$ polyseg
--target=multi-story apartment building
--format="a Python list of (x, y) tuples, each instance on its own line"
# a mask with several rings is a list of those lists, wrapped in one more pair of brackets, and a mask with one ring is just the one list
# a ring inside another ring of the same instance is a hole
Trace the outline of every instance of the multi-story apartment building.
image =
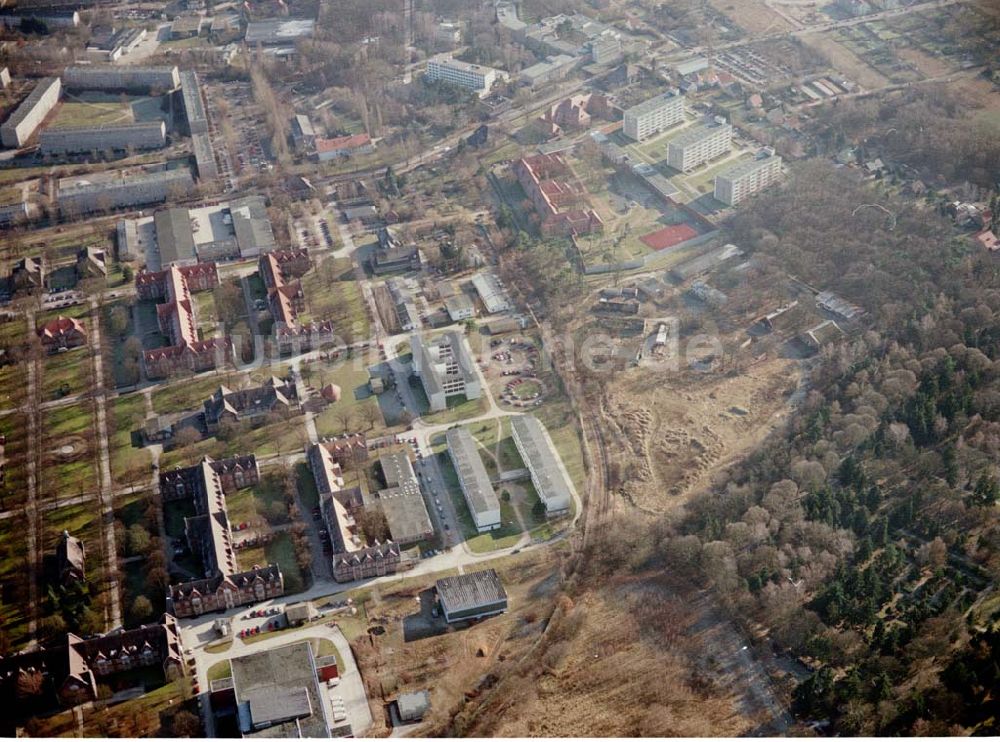
[(778, 181), (781, 177), (782, 158), (767, 151), (763, 156), (737, 164), (715, 177), (714, 195), (716, 199), (730, 206), (738, 204), (752, 194)]
[(432, 412), (447, 409), (447, 398), (465, 394), (466, 399), (479, 399), (481, 392), (479, 377), (472, 358), (468, 350), (463, 336), (458, 331), (449, 331), (433, 340), (426, 340), (418, 334), (411, 335), (411, 345), (414, 371), (421, 381)]
[(48, 128), (39, 136), (40, 153), (45, 154), (82, 153), (87, 152), (141, 150), (159, 149), (166, 146), (166, 126), (163, 121), (147, 122), (89, 127)]
[(63, 74), (63, 82), (68, 89), (81, 90), (130, 91), (147, 92), (155, 90), (165, 93), (175, 90), (180, 84), (180, 75), (177, 66), (155, 66), (151, 67), (123, 65), (124, 66), (71, 66), (66, 68)]
[(459, 484), (476, 526), (480, 533), (501, 527), (500, 504), (478, 451), (477, 443), (467, 428), (459, 427), (450, 430), (445, 434), (449, 455), (458, 477)]
[(185, 71), (180, 73), (180, 95), (183, 106), (188, 134), (204, 134), (208, 132), (208, 120), (201, 94), (197, 73), (193, 71)]
[(50, 77), (40, 80), (31, 92), (0, 127), (0, 142), (6, 147), (21, 147), (27, 142), (52, 109), (57, 105), (61, 91), (60, 78)]
[(454, 59), (449, 54), (428, 59), (426, 77), (430, 81), (440, 81), (471, 89), (481, 98), (487, 97), (495, 84), (499, 81), (507, 79), (507, 74), (502, 71), (489, 67), (469, 63)]
[(114, 178), (95, 182), (83, 181), (77, 184), (60, 187), (58, 193), (59, 206), (64, 213), (79, 214), (103, 210), (144, 205), (164, 202), (173, 193), (190, 193), (195, 185), (188, 169), (176, 169), (133, 175), (121, 175)]
[(668, 92), (649, 99), (626, 110), (623, 115), (623, 133), (628, 137), (636, 141), (641, 141), (666, 130), (684, 121), (684, 96), (673, 92)]
[(572, 500), (571, 485), (557, 452), (542, 423), (532, 415), (511, 416), (511, 431), (516, 447), (530, 474), (531, 480), (549, 516), (568, 512)]
[(41, 8), (20, 10), (16, 9), (0, 11), (0, 25), (6, 28), (16, 30), (21, 28), (25, 21), (41, 24), (48, 30), (76, 28), (80, 25), (80, 16), (78, 11), (74, 9), (58, 9), (54, 8), (46, 9)]
[(712, 123), (697, 126), (682, 132), (669, 142), (667, 162), (670, 167), (682, 172), (687, 172), (730, 151), (732, 138), (732, 126), (727, 123)]

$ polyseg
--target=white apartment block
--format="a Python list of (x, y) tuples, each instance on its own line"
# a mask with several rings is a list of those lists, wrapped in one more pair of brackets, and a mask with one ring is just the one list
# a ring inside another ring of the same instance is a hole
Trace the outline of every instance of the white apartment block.
[(446, 438), (449, 455), (458, 476), (460, 487), (479, 533), (501, 528), (500, 504), (478, 451), (477, 443), (467, 428), (460, 427), (449, 430), (446, 434)]
[(57, 104), (61, 94), (61, 83), (59, 78), (51, 77), (40, 80), (32, 91), (0, 127), (0, 142), (6, 147), (21, 147), (28, 141), (38, 127)]
[(735, 165), (717, 176), (715, 180), (714, 195), (716, 199), (730, 206), (738, 204), (752, 194), (778, 181), (781, 175), (782, 161), (781, 156), (769, 155)]
[(541, 422), (532, 415), (517, 415), (511, 417), (511, 433), (517, 449), (530, 475), (531, 480), (539, 497), (545, 508), (547, 516), (558, 515), (568, 512), (572, 501), (572, 484), (551, 439)]
[(438, 56), (428, 60), (426, 72), (426, 78), (430, 81), (440, 81), (471, 89), (481, 98), (487, 97), (495, 84), (499, 81), (507, 79), (507, 74), (500, 70), (480, 65), (472, 64), (453, 59), (449, 56)]
[(44, 130), (39, 137), (39, 147), (42, 154), (80, 153), (106, 151), (118, 151), (159, 149), (166, 146), (166, 124), (162, 121), (91, 127), (73, 127)]
[(432, 340), (426, 340), (418, 334), (411, 335), (411, 346), (414, 371), (422, 383), (431, 411), (446, 410), (448, 398), (463, 395), (468, 399), (478, 399), (481, 395), (481, 388), (477, 370), (461, 333), (451, 330)]
[(683, 132), (669, 142), (667, 162), (670, 167), (682, 172), (689, 172), (704, 163), (730, 152), (732, 137), (732, 125), (716, 123), (696, 126)]
[(660, 94), (626, 110), (623, 117), (623, 131), (626, 136), (635, 141), (641, 141), (681, 123), (684, 119), (684, 95), (669, 93)]

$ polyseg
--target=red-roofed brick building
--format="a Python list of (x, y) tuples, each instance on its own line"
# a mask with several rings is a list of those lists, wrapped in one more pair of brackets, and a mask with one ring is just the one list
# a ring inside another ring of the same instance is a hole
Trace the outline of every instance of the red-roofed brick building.
[(342, 157), (374, 151), (374, 147), (368, 134), (359, 134), (328, 139), (316, 137), (315, 147), (318, 160), (322, 162)]
[(565, 236), (585, 234), (603, 231), (604, 224), (599, 215), (589, 206), (586, 190), (567, 163), (557, 154), (540, 154), (519, 159), (513, 166), (514, 174), (531, 201), (540, 221), (540, 230), (544, 236), (560, 235)]
[(203, 339), (199, 337), (191, 293), (214, 288), (219, 282), (215, 263), (210, 262), (181, 267), (173, 265), (166, 270), (152, 273), (140, 273), (136, 278), (136, 288), (139, 299), (152, 300), (164, 299), (156, 307), (159, 329), (170, 339), (170, 346), (144, 351), (143, 360), (147, 378), (167, 377), (182, 371), (198, 372), (215, 368), (225, 363), (231, 355), (229, 343), (223, 338)]
[(82, 323), (74, 318), (60, 316), (43, 325), (38, 331), (41, 343), (47, 352), (53, 353), (83, 346), (87, 343), (87, 333)]

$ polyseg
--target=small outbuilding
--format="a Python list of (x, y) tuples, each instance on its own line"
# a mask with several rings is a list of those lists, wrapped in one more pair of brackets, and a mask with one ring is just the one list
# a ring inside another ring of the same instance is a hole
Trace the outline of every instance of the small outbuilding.
[(403, 722), (416, 722), (421, 720), (430, 707), (430, 694), (426, 689), (421, 691), (401, 694), (396, 701), (399, 719)]

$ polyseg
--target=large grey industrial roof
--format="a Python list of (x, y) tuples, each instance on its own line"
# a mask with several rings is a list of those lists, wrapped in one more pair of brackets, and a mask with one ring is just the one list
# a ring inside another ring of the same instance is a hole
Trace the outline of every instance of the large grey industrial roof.
[(244, 736), (314, 737), (329, 737), (329, 723), (318, 683), (312, 650), (308, 642), (296, 643), (231, 659), (232, 676), (238, 705), (248, 704), (252, 722), (258, 725), (268, 718), (279, 719), (292, 717), (289, 711), (278, 706), (275, 701), (294, 706), (293, 711), (302, 712), (305, 708), (303, 692), (309, 704), (306, 717), (280, 722), (256, 733), (250, 732)]
[(277, 247), (264, 200), (261, 196), (253, 195), (231, 201), (229, 206), (237, 242), (242, 257), (251, 257), (271, 251)]
[(161, 264), (164, 268), (173, 263), (193, 260), (195, 256), (195, 247), (188, 210), (184, 208), (168, 208), (156, 212), (154, 216), (154, 223), (158, 248)]
[(511, 424), (516, 435), (519, 451), (533, 477), (540, 498), (548, 510), (563, 510), (568, 508), (571, 500), (571, 492), (556, 452), (552, 448), (550, 441), (541, 422), (531, 415), (512, 416)]
[(507, 600), (507, 594), (495, 570), (489, 569), (440, 579), (436, 583), (438, 595), (449, 613), (456, 613)]
[(461, 427), (449, 430), (446, 434), (448, 449), (470, 507), (477, 513), (499, 510), (500, 506), (488, 474), (482, 462), (476, 443), (468, 429)]

